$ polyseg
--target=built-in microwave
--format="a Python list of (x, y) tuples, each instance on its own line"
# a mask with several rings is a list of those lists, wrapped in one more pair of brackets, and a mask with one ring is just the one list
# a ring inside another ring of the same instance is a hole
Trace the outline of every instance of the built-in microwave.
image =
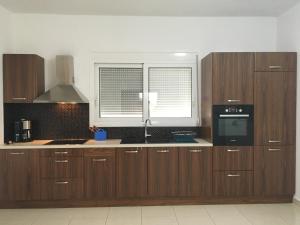
[(253, 129), (254, 125), (253, 112), (254, 108), (253, 105), (213, 105), (213, 144), (217, 146), (249, 146), (253, 145)]

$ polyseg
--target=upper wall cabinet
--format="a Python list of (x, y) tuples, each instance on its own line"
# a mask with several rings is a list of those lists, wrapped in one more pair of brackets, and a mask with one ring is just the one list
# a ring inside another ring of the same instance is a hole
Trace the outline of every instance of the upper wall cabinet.
[(212, 100), (214, 105), (231, 104), (253, 104), (253, 88), (254, 54), (252, 53), (212, 53), (212, 91), (213, 89), (212, 96), (213, 96)]
[(297, 53), (279, 52), (275, 52), (273, 53), (255, 53), (255, 71), (260, 72), (274, 72), (278, 71), (283, 72), (293, 72), (297, 71)]
[(31, 103), (34, 99), (40, 95), (45, 92), (44, 71), (44, 59), (39, 56), (35, 55), (27, 54), (4, 54), (3, 57), (3, 78), (4, 100), (5, 103)]

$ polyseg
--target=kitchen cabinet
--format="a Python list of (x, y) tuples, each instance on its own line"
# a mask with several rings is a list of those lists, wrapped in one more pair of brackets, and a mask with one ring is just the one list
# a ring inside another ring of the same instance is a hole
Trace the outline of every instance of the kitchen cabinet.
[(254, 183), (254, 191), (256, 196), (281, 196), (286, 195), (293, 196), (295, 189), (295, 146), (256, 146), (254, 153), (254, 174), (255, 178)]
[(183, 147), (179, 149), (179, 196), (194, 197), (203, 196), (207, 197), (211, 196), (212, 192), (212, 148), (208, 147), (196, 148), (189, 148)]
[(115, 195), (115, 149), (87, 149), (84, 155), (85, 167), (84, 165), (85, 171), (85, 192), (86, 198), (91, 199), (104, 199), (113, 198)]
[(147, 195), (147, 148), (141, 148), (135, 147), (137, 148), (124, 148), (118, 149), (116, 154), (117, 156), (117, 180), (117, 198), (140, 198)]
[(39, 56), (35, 55), (27, 54), (3, 54), (3, 79), (4, 99), (4, 103), (32, 103), (34, 99), (40, 95), (45, 92), (44, 69), (44, 59)]
[(19, 201), (24, 200), (39, 200), (40, 196), (39, 169), (38, 171), (39, 165), (39, 157), (38, 150), (31, 150), (25, 149), (27, 150), (6, 150), (6, 180), (7, 200)]
[(246, 170), (253, 170), (253, 149), (252, 147), (244, 146), (217, 146), (219, 147), (214, 147), (213, 156), (213, 170), (216, 171), (227, 171)]
[(253, 104), (253, 84), (254, 62), (254, 53), (212, 53), (212, 97), (213, 105), (246, 104)]
[(213, 187), (213, 192), (215, 197), (227, 197), (231, 198), (238, 197), (248, 197), (253, 195), (253, 171), (217, 171), (219, 172), (214, 172), (213, 179), (214, 186)]
[(297, 53), (287, 52), (271, 52), (273, 53), (267, 52), (263, 52), (259, 53), (255, 53), (255, 71), (262, 72), (271, 72), (269, 71), (276, 72), (296, 72), (297, 70)]
[(4, 151), (0, 151), (0, 201), (3, 200), (5, 200), (7, 197), (7, 188), (6, 183), (7, 185), (6, 179), (7, 181), (6, 174), (6, 152)]
[(255, 145), (295, 145), (296, 123), (296, 72), (255, 72), (254, 99), (255, 99), (254, 108), (254, 139)]
[(148, 192), (149, 196), (154, 197), (171, 197), (178, 196), (178, 154), (178, 148), (149, 148), (148, 151)]

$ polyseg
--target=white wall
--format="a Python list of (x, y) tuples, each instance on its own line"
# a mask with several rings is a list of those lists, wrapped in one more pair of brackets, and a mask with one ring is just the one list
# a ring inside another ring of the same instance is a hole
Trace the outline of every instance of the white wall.
[(14, 46), (18, 53), (36, 53), (46, 58), (46, 88), (52, 87), (55, 83), (55, 70), (54, 59), (56, 54), (72, 54), (75, 58), (75, 74), (76, 86), (87, 96), (89, 96), (90, 59), (93, 52), (167, 52), (182, 51), (199, 52), (202, 57), (210, 51), (274, 51), (276, 48), (276, 18), (270, 18), (187, 18), (165, 17), (121, 17), (99, 16), (78, 16), (56, 15), (16, 14), (13, 16), (14, 28)]
[[(298, 60), (300, 60), (300, 3), (282, 15), (278, 19), (278, 51), (294, 51), (298, 52)], [(298, 62), (298, 69), (297, 84), (298, 88), (297, 95), (297, 139), (296, 147), (297, 145), (296, 168), (296, 193), (295, 198), (300, 201), (300, 148), (299, 150), (300, 142), (300, 117), (299, 119), (300, 111), (300, 90), (299, 92), (300, 84), (300, 65), (299, 61)]]
[(0, 121), (1, 119), (0, 126), (0, 144), (2, 143), (3, 139), (3, 122), (2, 124), (3, 118), (3, 75), (2, 54), (10, 50), (11, 48), (11, 13), (5, 9), (0, 5)]

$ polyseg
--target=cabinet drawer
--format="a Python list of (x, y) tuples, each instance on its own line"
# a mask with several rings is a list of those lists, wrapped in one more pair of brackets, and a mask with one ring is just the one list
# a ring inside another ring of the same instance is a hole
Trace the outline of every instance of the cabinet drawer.
[(102, 157), (101, 156), (105, 157), (103, 156), (114, 156), (115, 154), (115, 149), (109, 148), (99, 149), (95, 148), (97, 149), (86, 149), (84, 152), (84, 156), (91, 157), (98, 156)]
[(256, 53), (255, 56), (255, 71), (262, 71), (260, 72), (269, 71), (290, 71), (292, 72), (297, 71), (297, 54), (295, 53), (280, 53), (276, 52), (278, 53)]
[(60, 200), (75, 199), (79, 199), (83, 198), (84, 194), (84, 189), (83, 180), (81, 179), (42, 179), (41, 182), (41, 199), (44, 200)]
[(226, 197), (230, 197), (249, 196), (253, 195), (253, 172), (249, 171), (225, 171), (223, 172), (214, 172), (213, 179), (213, 191), (215, 196)]
[(213, 156), (213, 169), (216, 170), (253, 170), (253, 148), (251, 147), (240, 147), (236, 146), (232, 147), (227, 146), (229, 147), (214, 147)]
[(82, 178), (83, 176), (83, 158), (79, 157), (66, 157), (62, 158), (48, 157), (41, 157), (40, 159), (41, 163), (40, 166), (40, 170), (41, 178)]
[(83, 156), (83, 152), (82, 149), (44, 149), (40, 151), (40, 156), (45, 157), (54, 157), (58, 158), (71, 156), (74, 157), (81, 157)]

